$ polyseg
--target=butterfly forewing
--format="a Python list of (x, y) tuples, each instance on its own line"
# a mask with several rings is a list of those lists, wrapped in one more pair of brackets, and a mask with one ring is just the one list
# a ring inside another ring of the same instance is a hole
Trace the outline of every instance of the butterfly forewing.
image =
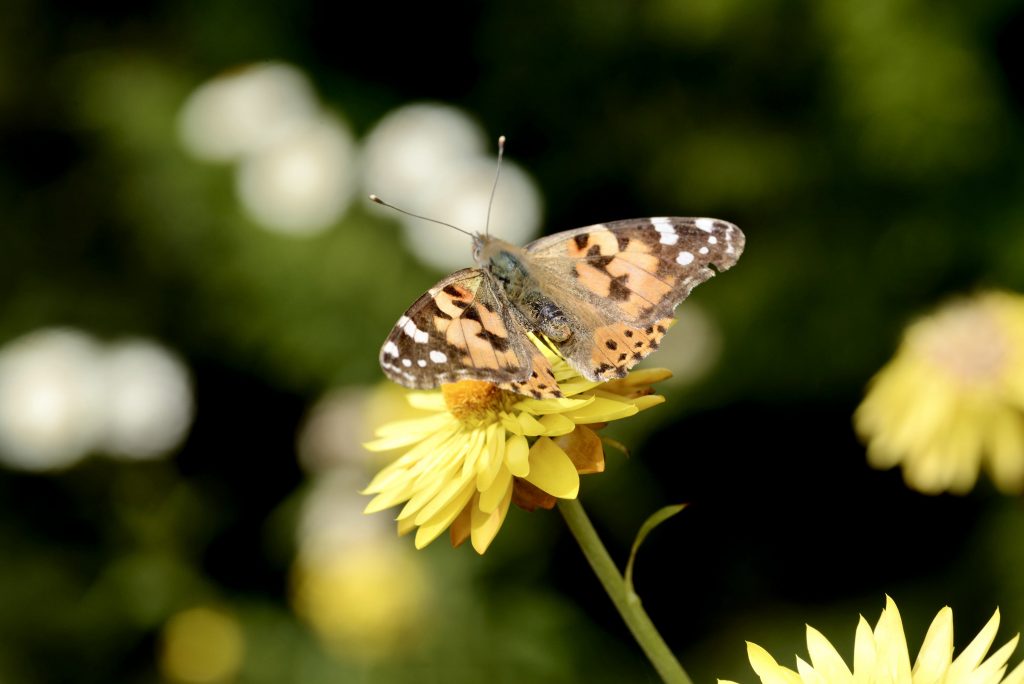
[(515, 391), (536, 396), (560, 396), (552, 377), (547, 383), (538, 373), (550, 372), (550, 367), (530, 342), (504, 295), (480, 269), (464, 269), (445, 278), (417, 300), (399, 320), (382, 347), (379, 359), (382, 368), (389, 378), (407, 387), (425, 389), (466, 379), (486, 380)]
[(738, 228), (729, 222), (705, 218), (658, 217), (611, 222), (559, 233), (531, 243), (526, 248), (539, 281), (555, 283), (547, 292), (574, 320), (575, 334), (559, 346), (562, 354), (585, 376), (596, 381), (621, 376), (658, 346), (676, 307), (695, 286), (735, 264), (743, 250), (744, 236)]

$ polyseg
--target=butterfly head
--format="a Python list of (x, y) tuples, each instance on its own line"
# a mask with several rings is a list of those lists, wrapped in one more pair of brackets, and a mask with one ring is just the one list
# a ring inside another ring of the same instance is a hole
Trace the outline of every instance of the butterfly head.
[(497, 263), (505, 261), (516, 248), (512, 244), (485, 234), (474, 234), (473, 239), (473, 260), (481, 268), (490, 269)]

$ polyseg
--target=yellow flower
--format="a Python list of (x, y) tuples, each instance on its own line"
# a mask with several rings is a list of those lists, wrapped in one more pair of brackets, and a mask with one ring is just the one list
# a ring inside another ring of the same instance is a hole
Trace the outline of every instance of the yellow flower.
[[(809, 663), (796, 657), (797, 671), (778, 664), (768, 652), (755, 644), (748, 642), (747, 649), (751, 665), (763, 684), (1019, 684), (1024, 681), (1024, 663), (1018, 665), (1007, 675), (1007, 663), (1019, 640), (1017, 635), (985, 660), (985, 656), (992, 644), (999, 626), (998, 610), (971, 643), (954, 660), (952, 610), (946, 606), (937, 614), (927, 632), (915, 663), (911, 665), (906, 639), (898, 610), (891, 598), (886, 597), (886, 607), (873, 631), (864, 618), (860, 618), (856, 631), (852, 672), (833, 646), (821, 633), (808, 625), (807, 632)], [(735, 684), (721, 680), (720, 684)]]
[(953, 302), (910, 326), (895, 357), (876, 375), (854, 417), (855, 426), (868, 445), (868, 460), (873, 467), (885, 469), (902, 463), (904, 479), (910, 487), (929, 494), (944, 492), (965, 493), (973, 487), (983, 464), (999, 489), (1010, 494), (1024, 491), (1024, 296), (1002, 292), (990, 292)]
[(498, 533), (512, 501), (528, 510), (553, 507), (556, 498), (576, 498), (581, 474), (604, 471), (602, 442), (591, 427), (626, 417), (663, 402), (665, 398), (651, 394), (650, 384), (670, 376), (665, 370), (637, 371), (620, 380), (598, 384), (581, 377), (557, 354), (538, 343), (548, 359), (565, 397), (556, 399), (534, 399), (501, 390), (492, 384), (478, 381), (464, 381), (444, 386), (438, 391), (408, 393), (408, 402), (415, 408), (432, 412), (430, 416), (387, 423), (376, 430), (377, 439), (364, 446), (374, 452), (409, 447), (408, 451), (378, 473), (363, 493), (376, 494), (364, 511), (372, 513), (406, 502), (397, 517), (400, 535), (417, 528), (415, 546), (422, 549), (449, 527), (453, 545), (457, 546), (469, 538), (476, 552), (483, 554)]

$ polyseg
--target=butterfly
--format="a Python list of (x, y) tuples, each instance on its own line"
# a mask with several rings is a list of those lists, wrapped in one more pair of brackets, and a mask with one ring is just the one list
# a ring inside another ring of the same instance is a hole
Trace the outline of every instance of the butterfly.
[(538, 398), (563, 396), (547, 358), (529, 338), (528, 332), (548, 341), (580, 375), (595, 382), (624, 377), (629, 369), (657, 348), (678, 305), (699, 284), (734, 265), (743, 251), (745, 236), (733, 223), (711, 218), (654, 217), (610, 222), (552, 234), (520, 247), (487, 235), (473, 234), (473, 257), (478, 267), (459, 270), (443, 279), (408, 307), (388, 336), (379, 354), (380, 366), (390, 379), (409, 388), (426, 389), (467, 379), (487, 381), (513, 392)]

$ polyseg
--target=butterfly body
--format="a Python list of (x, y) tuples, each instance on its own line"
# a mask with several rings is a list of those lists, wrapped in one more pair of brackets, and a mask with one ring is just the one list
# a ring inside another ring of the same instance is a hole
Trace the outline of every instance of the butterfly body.
[(677, 305), (700, 282), (734, 265), (744, 246), (744, 234), (733, 224), (715, 219), (660, 217), (618, 221), (557, 233), (521, 247), (482, 234), (474, 237), (473, 256), (478, 268), (464, 269), (448, 276), (419, 298), (400, 319), (381, 349), (380, 364), (387, 375), (400, 384), (422, 389), (465, 379), (485, 380), (519, 393), (537, 397), (562, 396), (548, 361), (526, 336), (529, 332), (545, 336), (581, 375), (596, 382), (624, 376), (633, 365), (657, 348)]

